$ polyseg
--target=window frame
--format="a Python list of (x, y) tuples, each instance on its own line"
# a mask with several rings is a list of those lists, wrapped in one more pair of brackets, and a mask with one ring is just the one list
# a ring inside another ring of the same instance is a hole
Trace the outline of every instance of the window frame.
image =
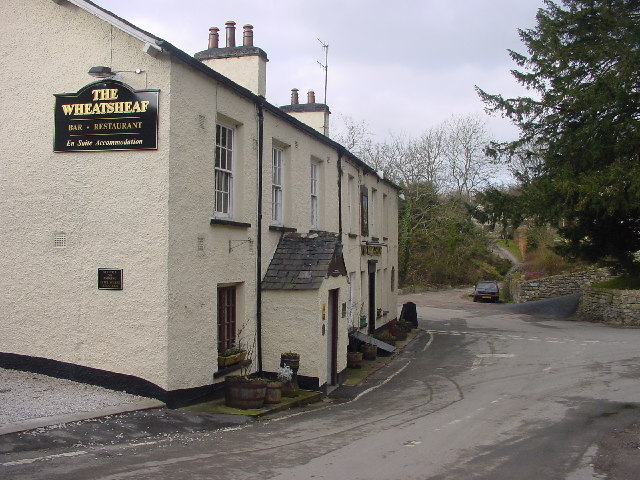
[(353, 175), (348, 175), (347, 180), (347, 209), (348, 229), (348, 233), (351, 234), (355, 233), (354, 230), (354, 220), (353, 195), (354, 185), (355, 179)]
[(371, 194), (369, 198), (369, 203), (368, 207), (369, 207), (368, 213), (369, 221), (369, 227), (368, 232), (371, 237), (377, 237), (378, 235), (376, 229), (377, 226), (375, 221), (376, 217), (376, 204), (377, 190), (373, 188), (371, 190)]
[[(234, 180), (235, 158), (235, 136), (236, 130), (234, 127), (220, 123), (216, 123), (216, 130), (214, 168), (214, 217), (219, 218), (232, 218), (234, 204), (233, 200), (234, 192), (233, 186)], [(223, 165), (221, 152), (226, 152), (225, 159), (225, 164)], [(222, 136), (222, 132), (226, 132), (225, 143), (221, 142)], [(226, 190), (219, 187), (226, 187)], [(219, 203), (223, 203), (222, 207)], [(226, 206), (224, 203), (226, 199)]]
[(368, 219), (369, 215), (368, 196), (368, 188), (364, 185), (360, 185), (360, 219), (361, 235), (365, 237), (369, 237), (369, 228)]
[(217, 308), (218, 354), (222, 354), (228, 349), (237, 345), (237, 289), (235, 285), (222, 287), (217, 287), (217, 298), (218, 304)]
[(317, 230), (319, 227), (319, 188), (320, 166), (319, 162), (313, 161), (311, 162), (310, 181), (310, 200), (311, 204), (310, 206), (311, 212), (310, 225), (312, 230)]
[[(272, 151), (272, 225), (282, 226), (284, 223), (284, 171), (285, 165), (284, 154), (284, 150), (281, 148), (273, 146)], [(275, 178), (277, 173), (279, 178)]]

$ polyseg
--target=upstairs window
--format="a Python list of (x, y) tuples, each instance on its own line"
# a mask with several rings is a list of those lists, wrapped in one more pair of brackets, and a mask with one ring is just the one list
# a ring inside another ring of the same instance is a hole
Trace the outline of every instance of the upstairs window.
[(369, 201), (369, 234), (373, 237), (377, 237), (378, 235), (376, 227), (376, 204), (377, 190), (373, 189), (371, 191), (371, 197)]
[(388, 205), (387, 199), (387, 195), (383, 193), (382, 202), (382, 221), (381, 219), (382, 227), (382, 234), (383, 238), (388, 236), (388, 222), (387, 203)]
[(348, 233), (354, 233), (354, 223), (355, 213), (353, 208), (354, 184), (354, 177), (349, 174), (347, 182), (347, 219)]
[(228, 217), (232, 216), (233, 177), (234, 155), (234, 129), (221, 125), (216, 125), (215, 175), (215, 185), (214, 212), (216, 216)]
[(365, 185), (361, 185), (360, 190), (360, 201), (361, 235), (365, 237), (369, 235), (369, 229), (368, 220), (369, 216), (368, 195), (368, 190)]
[(283, 225), (283, 152), (280, 148), (273, 148), (272, 151), (272, 223), (275, 225)]
[(318, 229), (318, 196), (319, 190), (318, 186), (319, 178), (319, 165), (315, 162), (311, 162), (311, 184), (310, 188), (311, 204), (311, 229)]

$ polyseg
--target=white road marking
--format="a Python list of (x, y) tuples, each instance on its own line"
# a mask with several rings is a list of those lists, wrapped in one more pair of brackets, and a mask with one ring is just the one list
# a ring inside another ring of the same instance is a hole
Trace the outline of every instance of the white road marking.
[(476, 357), (483, 358), (511, 358), (515, 356), (515, 354), (497, 353), (491, 353), (487, 354), (477, 354)]
[(548, 337), (544, 338), (532, 337), (526, 337), (519, 335), (513, 335), (491, 334), (483, 332), (455, 331), (453, 330), (427, 330), (427, 333), (434, 334), (442, 334), (455, 336), (466, 335), (472, 335), (480, 337), (497, 338), (506, 338), (518, 340), (537, 341), (543, 341), (547, 343), (556, 343), (560, 344), (569, 343), (575, 343), (582, 342), (578, 345), (585, 346), (588, 344), (600, 343), (600, 341), (594, 340), (560, 339), (556, 337)]
[(419, 441), (413, 440), (412, 441), (408, 441), (403, 444), (404, 446), (409, 447), (416, 447), (414, 446), (419, 445), (423, 442)]
[(74, 457), (84, 455), (88, 453), (87, 451), (73, 451), (75, 452), (70, 452), (45, 456), (8, 462), (2, 463), (0, 465), (4, 466), (8, 466), (28, 464), (52, 459), (56, 458), (67, 457)]

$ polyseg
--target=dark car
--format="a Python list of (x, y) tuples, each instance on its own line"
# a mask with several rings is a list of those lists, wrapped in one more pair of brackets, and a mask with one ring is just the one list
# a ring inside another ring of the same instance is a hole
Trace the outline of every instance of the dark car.
[(499, 288), (497, 282), (493, 281), (479, 281), (475, 287), (473, 294), (473, 301), (476, 302), (479, 300), (488, 300), (492, 302), (499, 302)]

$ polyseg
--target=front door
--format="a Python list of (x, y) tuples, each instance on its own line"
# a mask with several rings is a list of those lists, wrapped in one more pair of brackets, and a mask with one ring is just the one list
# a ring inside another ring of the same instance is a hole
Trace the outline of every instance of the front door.
[(338, 313), (339, 289), (329, 290), (328, 299), (328, 340), (327, 377), (328, 375), (327, 383), (330, 385), (337, 385), (338, 381), (337, 363), (338, 337)]
[(368, 330), (369, 334), (374, 334), (376, 327), (376, 269), (377, 261), (368, 261), (368, 273), (369, 277), (368, 288), (368, 298), (369, 302), (368, 315), (369, 319), (368, 326)]

